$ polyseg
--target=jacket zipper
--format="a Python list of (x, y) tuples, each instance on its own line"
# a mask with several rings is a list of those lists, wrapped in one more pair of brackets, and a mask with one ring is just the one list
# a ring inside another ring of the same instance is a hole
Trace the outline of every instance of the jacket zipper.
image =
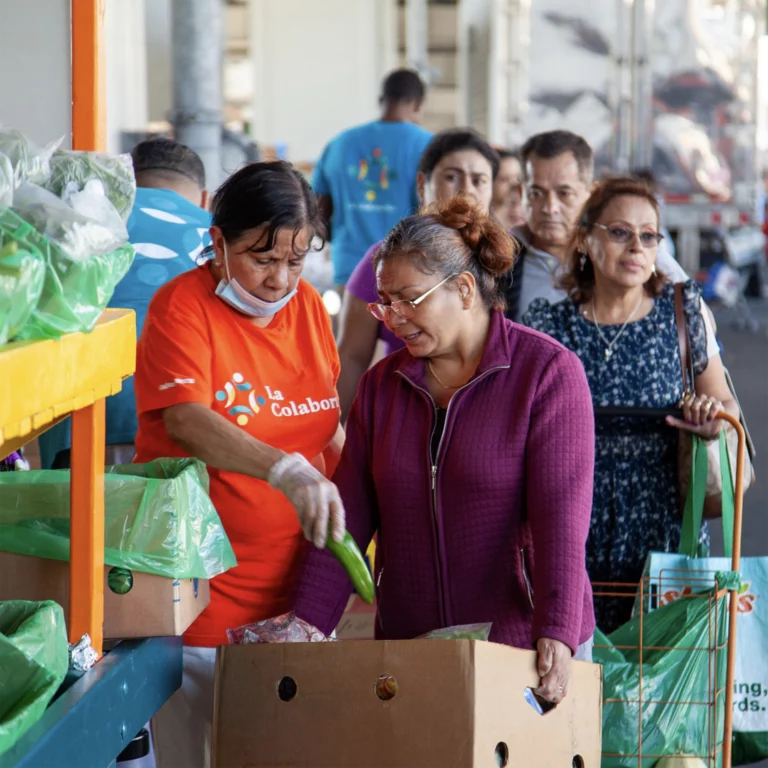
[(384, 567), (382, 566), (378, 574), (376, 581), (375, 595), (376, 601), (376, 612), (379, 624), (379, 625), (383, 631), (383, 625), (381, 609), (382, 606), (381, 593), (380, 589), (383, 575)]
[(526, 554), (525, 548), (524, 547), (520, 549), (520, 556), (522, 576), (525, 583), (529, 604), (532, 610), (534, 609), (533, 588), (527, 571)]
[(438, 444), (433, 463), (431, 452), (432, 439), (437, 425), (437, 406), (434, 399), (428, 390), (416, 384), (403, 371), (396, 371), (417, 390), (423, 392), (431, 403), (433, 410), (434, 424), (427, 447), (427, 454), (430, 462), (431, 470), (432, 512), (435, 529), (439, 576), (438, 584), (439, 588), (441, 620), (444, 626), (448, 623), (448, 613), (443, 574), (444, 568), (442, 549), (440, 543), (440, 533), (438, 513), (437, 486), (437, 476), (442, 445), (445, 438), (449, 420), (450, 410), (456, 395), (475, 384), (494, 371), (509, 369), (510, 365), (505, 366), (496, 366), (485, 371), (478, 377), (472, 380), (456, 390), (447, 406), (443, 430)]

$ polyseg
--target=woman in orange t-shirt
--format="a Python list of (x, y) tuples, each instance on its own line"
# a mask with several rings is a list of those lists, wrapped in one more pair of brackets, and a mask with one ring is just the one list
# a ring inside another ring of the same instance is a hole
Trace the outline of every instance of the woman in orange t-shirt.
[(335, 465), (343, 442), (336, 385), (340, 366), (329, 319), (318, 293), (299, 277), (312, 240), (322, 228), (315, 196), (303, 177), (287, 163), (256, 163), (243, 168), (222, 185), (213, 199), (212, 260), (162, 286), (151, 303), (138, 346), (135, 385), (139, 425), (136, 441), (138, 463), (168, 456), (195, 456), (207, 464), (210, 476), (210, 494), (235, 551), (238, 565), (210, 581), (211, 603), (184, 635), (184, 684), (155, 717), (153, 728), (158, 766), (209, 766), (215, 647), (227, 643), (226, 630), (288, 611), (301, 552), (302, 532), (318, 546), (324, 545), (330, 523), (336, 539), (344, 533), (344, 512), (336, 487), (323, 476), (326, 460)]

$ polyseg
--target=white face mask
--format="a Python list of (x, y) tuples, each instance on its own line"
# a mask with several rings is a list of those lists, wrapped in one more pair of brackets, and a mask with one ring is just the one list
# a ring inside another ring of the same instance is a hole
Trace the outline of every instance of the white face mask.
[(299, 288), (295, 288), (284, 297), (274, 302), (269, 302), (254, 296), (243, 288), (237, 280), (231, 278), (228, 263), (228, 254), (226, 244), (224, 244), (224, 257), (227, 279), (222, 279), (217, 286), (215, 294), (234, 309), (245, 315), (256, 318), (266, 318), (274, 315), (286, 306), (291, 299), (297, 294)]

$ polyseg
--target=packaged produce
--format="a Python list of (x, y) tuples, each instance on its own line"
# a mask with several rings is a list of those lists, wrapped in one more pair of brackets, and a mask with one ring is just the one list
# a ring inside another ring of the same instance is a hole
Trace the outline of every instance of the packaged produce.
[(26, 180), (37, 184), (43, 183), (49, 178), (51, 170), (50, 162), (53, 154), (60, 143), (60, 140), (51, 144), (44, 148), (39, 147), (18, 130), (6, 128), (0, 128), (0, 156), (5, 156), (10, 162), (13, 174), (14, 186), (18, 186)]
[(228, 630), (227, 635), (231, 645), (276, 643), (326, 642), (331, 641), (322, 632), (312, 625), (296, 616), (292, 611), (280, 616)]
[(66, 200), (68, 195), (85, 190), (86, 186), (93, 181), (98, 182), (107, 198), (119, 214), (123, 222), (127, 221), (134, 203), (136, 187), (132, 161), (130, 154), (114, 155), (92, 152), (84, 152), (56, 149), (50, 160), (50, 174), (43, 186), (59, 197)]
[(0, 209), (0, 346), (15, 337), (31, 316), (41, 295), (45, 277), (45, 262), (40, 251), (33, 243), (30, 237), (34, 232), (30, 226), (8, 209)]
[(122, 222), (120, 231), (108, 228), (96, 220), (76, 211), (52, 193), (36, 185), (24, 183), (14, 193), (13, 211), (34, 228), (28, 239), (42, 252), (46, 265), (46, 274), (41, 296), (31, 318), (17, 336), (22, 339), (58, 338), (66, 333), (91, 331), (112, 297), (116, 284), (125, 276), (134, 258), (134, 249), (127, 241), (127, 233)]
[(434, 630), (416, 639), (478, 640), (488, 641), (492, 627), (492, 623), (478, 623), (472, 624), (455, 626)]

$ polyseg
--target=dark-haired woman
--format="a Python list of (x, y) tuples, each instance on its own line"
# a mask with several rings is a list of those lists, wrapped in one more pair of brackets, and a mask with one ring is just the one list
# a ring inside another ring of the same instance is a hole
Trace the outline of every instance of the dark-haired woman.
[(280, 614), (289, 609), (302, 546), (302, 530), (318, 546), (323, 546), (331, 519), (336, 537), (344, 530), (343, 508), (336, 487), (324, 477), (326, 457), (335, 464), (342, 443), (336, 383), (339, 367), (329, 319), (318, 293), (299, 277), (312, 240), (322, 229), (315, 196), (300, 174), (286, 163), (260, 163), (243, 168), (222, 185), (212, 201), (212, 260), (199, 268), (178, 277), (159, 290), (152, 301), (138, 346), (135, 385), (139, 422), (136, 446), (138, 463), (168, 456), (195, 456), (208, 465), (211, 497), (234, 549), (239, 565), (210, 581), (211, 603), (185, 634), (184, 684), (158, 715), (153, 725), (159, 766), (208, 766), (212, 712), (215, 647), (228, 642), (225, 630)]
[[(369, 308), (406, 346), (384, 359), (364, 375), (347, 423), (347, 441), (334, 479), (344, 500), (350, 532), (363, 550), (376, 533), (377, 639), (404, 639), (453, 625), (492, 621), (491, 640), (539, 652), (540, 695), (557, 702), (566, 694), (572, 655), (588, 659), (594, 626), (591, 593), (585, 566), (585, 546), (591, 507), (594, 440), (589, 389), (579, 359), (552, 339), (505, 320), (499, 277), (512, 266), (514, 242), (487, 213), (460, 196), (434, 212), (404, 219), (390, 234), (375, 257), (379, 298)], [(301, 574), (295, 608), (297, 614), (328, 633), (337, 625), (351, 587), (328, 553), (312, 552)]]
[[(442, 131), (434, 136), (424, 151), (419, 162), (417, 178), (417, 191), (421, 205), (442, 204), (461, 193), (472, 200), (484, 211), (488, 211), (491, 204), (494, 182), (499, 171), (500, 159), (496, 151), (475, 130), (460, 128)], [(344, 421), (357, 391), (360, 379), (373, 361), (378, 339), (383, 342), (386, 355), (403, 347), (403, 343), (381, 322), (368, 312), (367, 305), (377, 299), (376, 280), (372, 259), (382, 243), (375, 243), (358, 264), (346, 285), (340, 321), (339, 338), (339, 352), (342, 367), (339, 382), (339, 391)]]
[[(630, 178), (613, 178), (599, 184), (587, 202), (571, 248), (563, 285), (570, 297), (553, 305), (542, 299), (532, 302), (523, 323), (550, 335), (577, 354), (584, 365), (595, 406), (666, 408), (677, 404), (683, 395), (673, 287), (657, 269), (656, 262), (660, 240), (658, 203), (647, 186)], [(648, 552), (677, 550), (681, 529), (677, 466), (677, 435), (669, 425), (714, 439), (721, 426), (713, 417), (723, 406), (734, 415), (737, 411), (728, 388), (719, 354), (708, 359), (705, 328), (699, 290), (692, 280), (683, 286), (685, 316), (690, 333), (697, 396), (683, 399), (684, 421), (668, 418), (668, 426), (626, 421), (598, 424), (593, 511), (586, 558), (592, 581), (632, 583), (640, 580)], [(608, 633), (630, 617), (632, 606), (628, 599), (600, 597), (596, 602), (597, 625)], [(707, 530), (703, 527), (701, 545), (708, 547)]]

